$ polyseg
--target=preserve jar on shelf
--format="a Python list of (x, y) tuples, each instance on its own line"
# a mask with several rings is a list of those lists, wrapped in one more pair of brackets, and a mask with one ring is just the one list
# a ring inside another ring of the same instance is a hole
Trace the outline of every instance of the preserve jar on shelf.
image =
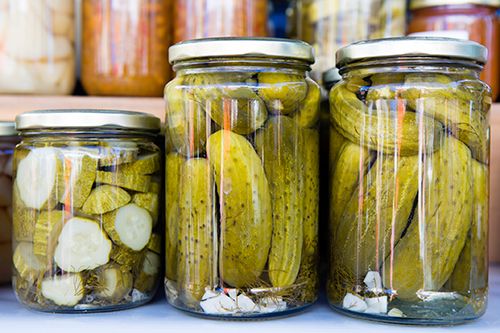
[(45, 94), (60, 95), (71, 94), (75, 85), (75, 58), (74, 37), (75, 22), (73, 1), (58, 1), (40, 0), (36, 1), (20, 0), (5, 0), (0, 2), (0, 93), (9, 94)]
[(166, 159), (166, 292), (169, 303), (180, 309), (206, 316), (229, 318), (258, 318), (290, 314), (315, 302), (318, 291), (318, 274), (317, 270), (319, 135), (318, 130), (320, 87), (306, 75), (313, 61), (312, 48), (304, 42), (279, 39), (255, 38), (218, 38), (187, 41), (170, 47), (170, 60), (178, 76), (165, 87), (167, 152)]
[(348, 1), (316, 0), (295, 0), (292, 4), (292, 13), (291, 17), (294, 21), (290, 23), (293, 34), (291, 37), (300, 39), (312, 44), (315, 50), (316, 61), (313, 67), (312, 72), (314, 79), (320, 82), (322, 78), (322, 74), (331, 68), (335, 67), (335, 60), (333, 56), (339, 48), (353, 42), (361, 40), (386, 37), (404, 36), (406, 31), (406, 0), (352, 0)]
[(337, 54), (337, 64), (344, 79), (330, 91), (332, 137), (329, 157), (334, 161), (330, 181), (331, 195), (330, 202), (330, 267), (327, 289), (328, 300), (335, 309), (353, 316), (376, 320), (409, 324), (454, 324), (477, 318), (486, 310), (488, 264), (487, 259), (489, 152), (490, 130), (488, 116), (491, 104), (491, 89), (478, 78), (486, 59), (487, 49), (474, 42), (454, 39), (413, 37), (375, 40), (355, 43), (339, 50)]
[(11, 242), (12, 218), (12, 165), (14, 148), (18, 140), (14, 122), (10, 122), (0, 121), (0, 284), (9, 282), (11, 278), (11, 270), (12, 246)]
[(171, 28), (171, 0), (82, 0), (83, 17), (82, 40), (82, 58), (81, 77), (83, 86), (86, 92), (91, 95), (116, 96), (132, 96), (149, 97), (162, 96), (164, 86), (168, 81), (170, 73), (170, 67), (168, 63), (168, 48), (170, 44)]
[(162, 224), (158, 221), (161, 186), (161, 152), (154, 142), (160, 129), (160, 119), (144, 113), (106, 110), (45, 110), (25, 113), (17, 117), (16, 124), (22, 138), (14, 153), (13, 234), (13, 285), (18, 300), (29, 308), (51, 312), (92, 312), (116, 310), (138, 306), (151, 300), (157, 288), (161, 270)]
[(491, 86), (493, 99), (494, 101), (498, 98), (500, 90), (500, 32), (498, 24), (498, 17), (496, 13), (500, 6), (500, 0), (463, 0), (459, 1), (447, 0), (413, 0), (410, 5), (411, 13), (411, 18), (408, 28), (410, 35), (419, 36), (436, 36), (456, 38), (470, 40), (477, 42), (487, 47), (488, 51), (488, 58), (480, 77), (484, 81)]
[(192, 39), (212, 37), (266, 37), (268, 34), (268, 0), (173, 0), (175, 14), (173, 28), (174, 38), (174, 42), (179, 42)]

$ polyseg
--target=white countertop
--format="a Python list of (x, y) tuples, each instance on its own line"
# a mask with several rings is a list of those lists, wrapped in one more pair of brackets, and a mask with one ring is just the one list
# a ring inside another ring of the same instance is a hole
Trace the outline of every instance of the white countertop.
[(490, 268), (490, 292), (488, 309), (485, 315), (477, 321), (462, 325), (450, 327), (415, 327), (383, 324), (350, 318), (336, 313), (330, 309), (324, 300), (320, 301), (304, 313), (287, 318), (253, 322), (240, 322), (211, 320), (194, 317), (174, 309), (167, 304), (162, 293), (150, 304), (134, 309), (115, 312), (92, 314), (47, 314), (28, 310), (18, 304), (11, 289), (7, 286), (0, 287), (0, 333), (22, 333), (26, 332), (43, 333), (56, 333), (60, 332), (69, 333), (96, 333), (100, 332), (113, 333), (128, 333), (178, 332), (182, 333), (199, 332), (204, 333), (215, 332), (219, 333), (223, 332), (242, 333), (246, 332), (257, 333), (270, 332), (274, 333), (285, 332), (289, 333), (298, 332), (355, 332), (359, 333), (380, 332), (411, 332), (415, 331), (426, 332), (444, 331), (477, 332), (500, 332), (500, 266)]

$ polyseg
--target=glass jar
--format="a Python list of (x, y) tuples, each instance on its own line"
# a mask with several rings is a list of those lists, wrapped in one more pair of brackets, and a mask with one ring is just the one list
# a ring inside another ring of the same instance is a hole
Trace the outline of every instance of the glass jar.
[(500, 65), (499, 61), (500, 53), (500, 31), (498, 25), (498, 19), (496, 12), (500, 5), (500, 0), (413, 0), (410, 6), (412, 17), (409, 23), (409, 34), (416, 36), (436, 36), (457, 38), (475, 41), (487, 47), (488, 49), (488, 58), (480, 77), (485, 82), (491, 86), (493, 99), (494, 100), (498, 99), (500, 84)]
[(75, 85), (75, 61), (74, 34), (75, 22), (73, 1), (41, 1), (19, 0), (5, 0), (0, 2), (0, 93), (9, 94), (71, 94)]
[(334, 162), (330, 183), (332, 193), (330, 209), (331, 246), (330, 269), (327, 290), (329, 302), (336, 309), (349, 315), (376, 320), (409, 324), (454, 324), (477, 318), (483, 314), (486, 308), (488, 267), (487, 258), (489, 151), (489, 111), (491, 104), (490, 88), (478, 78), (486, 57), (487, 49), (474, 42), (440, 38), (415, 38), (377, 40), (356, 43), (339, 50), (336, 60), (344, 80), (330, 92), (332, 135), (336, 136), (330, 149), (330, 156)]
[(268, 34), (268, 0), (262, 0), (174, 0), (174, 11), (176, 14), (174, 18), (174, 42), (179, 42), (192, 39), (212, 37), (266, 37)]
[(25, 113), (17, 117), (16, 124), (23, 140), (16, 148), (14, 157), (13, 232), (13, 285), (18, 300), (24, 305), (33, 309), (52, 312), (92, 312), (116, 310), (138, 306), (151, 300), (158, 285), (161, 269), (162, 225), (158, 221), (161, 186), (161, 151), (154, 143), (160, 128), (160, 120), (147, 114), (135, 112), (102, 110), (47, 110)]
[(335, 60), (333, 56), (339, 48), (353, 42), (361, 40), (404, 35), (406, 28), (406, 0), (339, 0), (335, 1), (327, 0), (295, 0), (292, 10), (296, 13), (290, 16), (296, 21), (291, 23), (291, 30), (295, 33), (290, 37), (301, 39), (314, 46), (316, 59), (312, 72), (314, 79), (320, 82), (322, 73), (335, 66)]
[(12, 254), (11, 250), (12, 246), (11, 241), (12, 219), (12, 161), (14, 148), (18, 140), (14, 122), (8, 122), (0, 121), (0, 284), (9, 282), (11, 277), (11, 262)]
[(124, 96), (137, 96), (146, 97), (161, 96), (163, 89), (169, 78), (170, 72), (167, 55), (170, 38), (171, 20), (170, 0), (83, 0), (82, 74), (82, 83), (86, 92), (91, 95)]
[(320, 87), (306, 75), (313, 61), (312, 48), (304, 42), (278, 39), (222, 38), (193, 40), (170, 47), (170, 59), (178, 76), (165, 87), (167, 152), (166, 163), (166, 291), (168, 301), (177, 308), (206, 316), (229, 318), (258, 318), (289, 314), (310, 305), (316, 300), (318, 288), (317, 259), (319, 139), (318, 130)]

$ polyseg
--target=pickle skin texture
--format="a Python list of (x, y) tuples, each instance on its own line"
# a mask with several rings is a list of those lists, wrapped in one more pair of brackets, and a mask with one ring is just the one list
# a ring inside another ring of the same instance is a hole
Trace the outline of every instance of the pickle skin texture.
[(121, 165), (118, 169), (124, 173), (129, 174), (150, 175), (159, 171), (161, 166), (161, 158), (159, 153), (152, 153), (147, 155), (138, 157), (134, 162), (127, 164)]
[(308, 78), (306, 80), (308, 88), (307, 94), (304, 100), (301, 104), (298, 111), (293, 114), (293, 119), (302, 127), (308, 128), (313, 127), (317, 125), (320, 118), (320, 109), (321, 91), (319, 87), (315, 82)]
[(213, 231), (214, 204), (213, 199), (215, 191), (211, 168), (207, 159), (202, 158), (188, 159), (182, 166), (179, 206), (180, 208), (179, 221), (177, 275), (177, 283), (179, 290), (179, 296), (188, 306), (196, 307), (205, 292), (205, 287), (211, 287), (215, 284), (214, 267)]
[(460, 141), (451, 136), (447, 136), (442, 143), (442, 148), (433, 155), (429, 162), (432, 166), (432, 177), (425, 175), (421, 176), (427, 183), (426, 201), (421, 210), (424, 216), (416, 215), (403, 238), (399, 241), (394, 250), (394, 256), (386, 258), (383, 268), (383, 282), (385, 287), (396, 291), (398, 299), (414, 301), (418, 298), (418, 291), (439, 291), (450, 277), (461, 252), (464, 246), (472, 217), (472, 204), (470, 196), (472, 192), (472, 184), (470, 180), (471, 170), (471, 154), (469, 149)]
[(124, 190), (118, 187), (109, 185), (102, 185), (95, 188), (91, 193), (82, 208), (82, 212), (86, 214), (95, 215), (103, 214), (114, 210), (126, 205), (130, 202), (131, 198), (129, 194)]
[(102, 167), (114, 166), (134, 162), (137, 158), (139, 151), (139, 149), (135, 143), (123, 142), (112, 142), (108, 145), (103, 145), (101, 148), (101, 152), (99, 160), (99, 166)]
[(152, 251), (158, 254), (161, 254), (162, 246), (162, 240), (160, 235), (155, 233), (154, 232), (151, 236), (151, 238), (147, 246), (147, 249)]
[(147, 193), (137, 193), (132, 196), (132, 202), (138, 206), (148, 211), (152, 217), (154, 223), (158, 222), (159, 208), (159, 194), (149, 192)]
[(57, 210), (55, 211), (42, 211), (38, 217), (35, 226), (33, 238), (33, 248), (34, 254), (43, 257), (51, 258), (54, 254), (54, 253), (58, 238), (64, 224), (65, 216), (65, 212)]
[(177, 252), (178, 234), (180, 209), (179, 205), (180, 181), (182, 177), (181, 169), (186, 159), (181, 155), (177, 153), (171, 153), (166, 156), (166, 164), (165, 169), (166, 173), (165, 182), (165, 196), (166, 234), (165, 240), (166, 246), (166, 275), (169, 280), (177, 280)]
[(110, 254), (110, 259), (121, 265), (123, 268), (134, 272), (138, 271), (140, 265), (142, 261), (144, 255), (144, 251), (134, 251), (124, 246), (113, 245)]
[[(69, 201), (70, 205), (74, 208), (81, 208), (90, 194), (96, 177), (96, 173), (98, 162), (97, 160), (87, 155), (83, 155), (80, 159), (67, 159), (70, 161), (71, 169), (66, 171), (66, 164), (64, 172), (68, 173), (69, 179), (67, 186), (64, 186), (63, 194), (60, 199), (60, 202), (64, 204), (67, 202), (67, 196), (70, 196)], [(76, 174), (72, 173), (76, 171)]]
[(116, 263), (109, 263), (97, 269), (93, 276), (98, 286), (95, 294), (100, 298), (113, 302), (119, 302), (130, 293), (133, 285), (133, 277), (130, 271), (126, 270)]
[(26, 242), (22, 242), (17, 245), (13, 255), (13, 264), (20, 277), (28, 282), (33, 283), (38, 277), (45, 268), (43, 263), (41, 259), (36, 256), (33, 251), (33, 244)]
[(221, 245), (219, 261), (221, 276), (226, 283), (234, 287), (245, 287), (256, 283), (266, 264), (271, 243), (272, 225), (272, 212), (269, 185), (263, 169), (262, 162), (250, 143), (242, 136), (227, 130), (221, 130), (210, 136), (208, 142), (209, 159), (214, 171), (220, 201)]
[[(340, 84), (333, 88), (330, 94), (331, 112), (331, 122), (337, 131), (352, 142), (363, 145), (366, 148), (379, 151), (389, 155), (398, 153), (402, 156), (407, 156), (414, 155), (419, 153), (420, 145), (424, 144), (426, 150), (434, 150), (435, 146), (439, 142), (443, 132), (441, 124), (428, 117), (420, 117), (417, 113), (406, 110), (401, 115), (402, 119), (398, 120), (399, 115), (387, 113), (383, 110), (377, 115), (370, 113), (366, 105), (357, 98), (355, 94), (348, 91), (345, 87)], [(425, 143), (420, 143), (419, 134), (421, 130), (427, 133), (427, 138)], [(420, 124), (420, 119), (424, 123)]]
[(302, 190), (301, 183), (305, 177), (303, 165), (304, 161), (296, 148), (303, 146), (302, 132), (291, 118), (283, 116), (278, 116), (270, 119), (264, 128), (257, 133), (255, 140), (257, 151), (263, 162), (265, 172), (268, 179), (272, 205), (273, 227), (271, 245), (268, 262), (269, 276), (271, 282), (274, 287), (288, 287), (294, 283), (300, 268), (303, 243), (303, 226), (304, 222), (303, 201), (305, 194)]
[(147, 250), (142, 261), (142, 268), (139, 273), (134, 283), (134, 288), (144, 293), (152, 293), (154, 290), (158, 281), (158, 276), (160, 269), (161, 264), (160, 261), (160, 256), (156, 253)]
[(125, 172), (121, 170), (116, 171), (118, 172), (97, 171), (96, 179), (96, 183), (112, 185), (139, 192), (148, 192), (151, 181), (151, 177), (147, 175), (138, 174)]
[(269, 111), (274, 114), (288, 115), (294, 112), (298, 109), (301, 102), (305, 99), (308, 92), (308, 85), (302, 75), (273, 72), (260, 72), (258, 75), (258, 81), (259, 85), (258, 92), (259, 95), (265, 103)]

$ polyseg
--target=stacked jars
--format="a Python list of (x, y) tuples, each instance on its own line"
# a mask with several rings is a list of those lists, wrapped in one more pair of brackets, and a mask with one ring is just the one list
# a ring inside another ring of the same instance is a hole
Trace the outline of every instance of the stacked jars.
[(311, 47), (303, 42), (277, 39), (255, 39), (222, 38), (197, 40), (178, 44), (170, 48), (170, 59), (178, 76), (165, 87), (167, 152), (166, 163), (166, 290), (168, 301), (177, 308), (208, 316), (231, 318), (263, 317), (281, 315), (300, 310), (316, 301), (318, 288), (317, 259), (319, 136), (318, 129), (320, 89), (307, 75), (313, 60)]
[(489, 131), (488, 114), (491, 103), (491, 89), (478, 78), (486, 57), (487, 50), (477, 43), (444, 38), (403, 38), (379, 40), (356, 43), (342, 49), (336, 55), (343, 79), (330, 92), (332, 144), (330, 150), (333, 166), (330, 180), (331, 196), (330, 200), (331, 244), (330, 269), (327, 290), (329, 300), (333, 307), (351, 315), (391, 322), (452, 324), (476, 318), (483, 314), (486, 306), (488, 265), (487, 258), (489, 151)]
[(13, 228), (13, 260), (14, 268), (13, 283), (18, 301), (31, 308), (53, 312), (102, 311), (133, 307), (147, 302), (154, 296), (161, 268), (162, 227), (158, 221), (161, 186), (161, 151), (154, 143), (160, 128), (160, 119), (137, 112), (90, 110), (54, 110), (29, 112), (18, 116), (16, 125), (22, 136), (22, 142), (16, 147), (14, 159)]

